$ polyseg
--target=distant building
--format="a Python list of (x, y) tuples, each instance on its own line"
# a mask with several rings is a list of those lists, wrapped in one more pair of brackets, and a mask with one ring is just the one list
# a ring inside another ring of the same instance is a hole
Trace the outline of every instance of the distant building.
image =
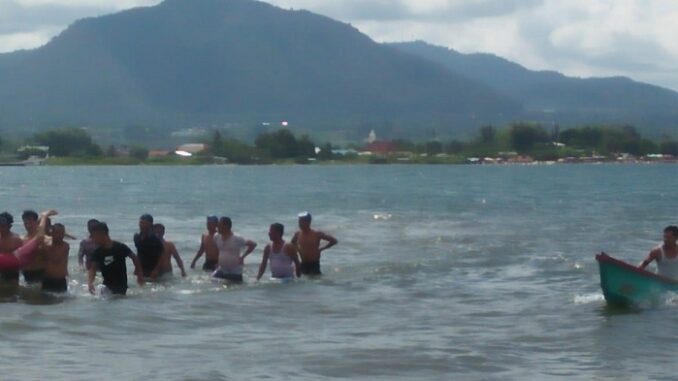
[(149, 151), (149, 158), (153, 158), (164, 157), (169, 155), (170, 151), (164, 150), (153, 150)]
[(374, 141), (366, 146), (363, 152), (369, 152), (373, 154), (378, 155), (386, 156), (394, 153), (399, 149), (394, 143), (386, 141)]
[(375, 131), (373, 130), (371, 130), (368, 136), (365, 141), (366, 143), (371, 144), (375, 143), (377, 140), (377, 136)]
[(188, 128), (190, 129), (186, 129), (175, 131), (171, 133), (171, 137), (176, 138), (201, 138), (207, 136), (208, 133), (207, 130), (199, 128)]
[(193, 155), (202, 153), (206, 151), (207, 151), (208, 147), (206, 144), (184, 144), (176, 148), (176, 151), (186, 152), (191, 154)]

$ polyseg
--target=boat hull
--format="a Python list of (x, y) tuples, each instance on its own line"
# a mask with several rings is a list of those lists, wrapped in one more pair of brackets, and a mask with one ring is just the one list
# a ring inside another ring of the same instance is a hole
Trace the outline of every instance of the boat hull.
[(664, 293), (669, 292), (678, 292), (678, 281), (673, 280), (641, 269), (603, 253), (595, 257), (599, 265), (601, 283), (601, 287), (606, 300), (610, 304), (626, 306), (631, 305), (637, 305), (648, 302), (654, 301)]

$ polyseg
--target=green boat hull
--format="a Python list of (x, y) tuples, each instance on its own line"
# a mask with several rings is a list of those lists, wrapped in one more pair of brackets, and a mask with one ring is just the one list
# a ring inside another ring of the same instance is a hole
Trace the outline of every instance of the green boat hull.
[(603, 253), (595, 257), (599, 265), (601, 283), (601, 287), (606, 300), (610, 304), (625, 306), (634, 305), (638, 305), (658, 300), (665, 292), (678, 292), (678, 282), (641, 269)]

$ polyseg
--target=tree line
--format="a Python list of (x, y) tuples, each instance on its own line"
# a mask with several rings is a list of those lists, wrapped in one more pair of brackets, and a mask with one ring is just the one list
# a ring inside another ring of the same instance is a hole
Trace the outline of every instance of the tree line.
[[(389, 141), (394, 150), (401, 153), (406, 152), (419, 156), (492, 157), (508, 152), (532, 157), (538, 160), (554, 160), (562, 157), (592, 155), (608, 156), (620, 153), (626, 153), (636, 156), (659, 153), (678, 157), (678, 141), (668, 138), (655, 141), (645, 138), (632, 126), (585, 126), (561, 131), (556, 126), (548, 129), (541, 125), (532, 123), (515, 123), (501, 129), (491, 126), (485, 126), (479, 129), (476, 137), (465, 141), (453, 140), (445, 142), (440, 140), (418, 141), (400, 139)], [(298, 136), (287, 129), (261, 133), (250, 143), (223, 135), (218, 129), (208, 138), (203, 141), (209, 149), (197, 156), (204, 158), (223, 157), (230, 162), (243, 164), (288, 161), (306, 162), (310, 158), (321, 160), (337, 160), (347, 158), (332, 153), (337, 148), (327, 141), (319, 146), (307, 135)], [(86, 130), (78, 128), (62, 128), (36, 133), (24, 142), (28, 145), (50, 147), (50, 155), (60, 157), (93, 158), (120, 156), (120, 150), (113, 146), (103, 148), (97, 144)], [(127, 156), (140, 161), (146, 160), (149, 155), (148, 147), (133, 145), (126, 150)], [(365, 148), (364, 143), (356, 143), (342, 148), (352, 148), (359, 151)], [(23, 156), (29, 156), (32, 152), (24, 151)], [(0, 148), (4, 142), (0, 138)]]

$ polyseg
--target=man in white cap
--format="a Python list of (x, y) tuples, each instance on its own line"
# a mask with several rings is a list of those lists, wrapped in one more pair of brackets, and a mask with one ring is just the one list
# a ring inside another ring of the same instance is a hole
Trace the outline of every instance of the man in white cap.
[[(322, 252), (336, 245), (338, 242), (336, 238), (321, 231), (311, 229), (312, 217), (309, 212), (303, 212), (298, 215), (299, 230), (293, 237), (292, 242), (297, 248), (301, 258), (301, 271), (303, 275), (310, 276), (317, 276), (322, 275), (320, 268), (320, 258)], [(328, 243), (321, 247), (323, 241)]]

